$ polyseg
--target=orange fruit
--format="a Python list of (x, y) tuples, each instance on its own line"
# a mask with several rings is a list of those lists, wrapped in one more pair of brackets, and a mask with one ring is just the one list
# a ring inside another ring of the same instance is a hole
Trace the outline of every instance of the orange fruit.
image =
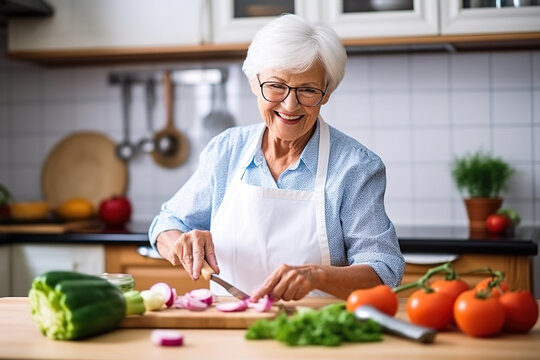
[(61, 204), (56, 210), (56, 212), (61, 218), (69, 220), (77, 220), (91, 218), (94, 214), (94, 209), (92, 203), (88, 200), (84, 198), (80, 197), (76, 197), (68, 200)]

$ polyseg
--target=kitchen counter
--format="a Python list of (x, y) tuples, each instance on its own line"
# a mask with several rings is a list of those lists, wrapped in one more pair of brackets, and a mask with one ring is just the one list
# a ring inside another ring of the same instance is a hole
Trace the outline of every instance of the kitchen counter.
[[(273, 340), (245, 340), (245, 330), (199, 329), (181, 329), (185, 337), (183, 346), (169, 348), (154, 346), (150, 340), (151, 329), (119, 329), (103, 335), (80, 341), (54, 341), (43, 336), (31, 318), (27, 298), (0, 298), (0, 358), (19, 359), (115, 359), (195, 359), (204, 358), (225, 360), (226, 359), (335, 359), (383, 358), (404, 360), (411, 359), (460, 359), (464, 360), (507, 359), (537, 359), (540, 352), (540, 320), (528, 334), (515, 335), (504, 334), (494, 338), (475, 338), (469, 337), (458, 331), (440, 332), (433, 344), (421, 344), (385, 334), (382, 342), (347, 344), (333, 348), (315, 346), (299, 347), (289, 347)], [(407, 319), (402, 300), (397, 317)], [(309, 306), (309, 300), (300, 304)]]
[[(397, 232), (401, 249), (405, 253), (492, 254), (519, 255), (537, 255), (537, 246), (540, 236), (540, 228), (523, 226), (519, 227), (514, 235), (504, 237), (487, 234), (469, 234), (467, 227), (427, 226), (411, 226), (407, 227), (397, 227)], [(149, 245), (147, 232), (149, 225), (145, 223), (134, 223), (123, 229), (93, 229), (85, 231), (71, 232), (59, 234), (32, 234), (28, 233), (0, 234), (0, 243), (81, 243)]]

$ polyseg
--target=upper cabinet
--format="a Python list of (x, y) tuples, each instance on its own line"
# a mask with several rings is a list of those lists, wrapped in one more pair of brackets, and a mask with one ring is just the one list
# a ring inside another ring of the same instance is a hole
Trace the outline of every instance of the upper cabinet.
[(333, 27), (341, 38), (376, 37), (428, 35), (435, 35), (439, 34), (438, 13), (438, 1), (434, 0), (368, 0), (364, 1), (352, 0), (333, 0), (322, 2), (321, 20)]
[(44, 18), (14, 18), (9, 21), (8, 36), (8, 51), (43, 50), (104, 49), (139, 47), (151, 48), (184, 45), (199, 44), (204, 35), (203, 22), (203, 0), (192, 0), (186, 1), (168, 0), (46, 0), (54, 9), (54, 16)]
[(325, 23), (332, 26), (348, 47), (429, 44), (487, 46), (515, 42), (536, 48), (540, 42), (540, 0), (272, 0), (47, 0), (55, 10), (53, 17), (39, 18), (13, 18), (8, 21), (8, 54), (14, 58), (47, 62), (107, 60), (184, 59), (223, 58), (228, 57), (243, 58), (248, 45), (259, 28), (284, 13), (295, 13), (313, 22)]
[(540, 31), (540, 0), (450, 0), (448, 1), (440, 1), (441, 34), (445, 35), (468, 34), (487, 34), (502, 33), (535, 32)]

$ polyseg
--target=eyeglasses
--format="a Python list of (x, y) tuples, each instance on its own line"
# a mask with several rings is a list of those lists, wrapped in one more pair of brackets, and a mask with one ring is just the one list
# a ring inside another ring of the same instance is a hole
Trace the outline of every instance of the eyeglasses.
[(291, 90), (295, 90), (296, 99), (302, 106), (313, 107), (319, 105), (326, 93), (327, 85), (324, 91), (317, 88), (309, 87), (291, 87), (283, 83), (271, 81), (268, 81), (261, 83), (259, 76), (257, 73), (257, 77), (260, 86), (262, 95), (264, 99), (270, 102), (276, 102), (276, 103), (284, 101), (289, 95)]

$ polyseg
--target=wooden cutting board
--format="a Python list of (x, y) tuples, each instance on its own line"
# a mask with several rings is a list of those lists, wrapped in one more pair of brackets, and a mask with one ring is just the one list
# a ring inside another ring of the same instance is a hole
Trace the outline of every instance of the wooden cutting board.
[(98, 219), (84, 219), (86, 220), (81, 220), (53, 223), (54, 222), (48, 223), (45, 222), (41, 223), (38, 222), (34, 223), (24, 223), (0, 224), (0, 233), (9, 233), (13, 234), (15, 233), (38, 234), (58, 234), (75, 231), (99, 229), (100, 223)]
[(279, 306), (274, 306), (267, 312), (258, 312), (252, 309), (248, 309), (240, 312), (222, 312), (217, 310), (214, 305), (203, 311), (192, 311), (185, 309), (180, 309), (170, 308), (157, 311), (151, 311), (147, 312), (143, 315), (132, 315), (127, 317), (120, 323), (120, 327), (125, 328), (189, 328), (226, 329), (245, 329), (258, 320), (263, 319), (271, 319), (277, 316), (280, 311)]

